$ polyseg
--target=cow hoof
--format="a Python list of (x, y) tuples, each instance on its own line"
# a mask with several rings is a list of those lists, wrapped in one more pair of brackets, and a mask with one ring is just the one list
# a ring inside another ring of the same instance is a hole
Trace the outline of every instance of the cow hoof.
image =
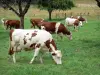
[(29, 64), (32, 64), (32, 62), (29, 62)]
[(78, 32), (78, 30), (73, 30), (76, 32)]

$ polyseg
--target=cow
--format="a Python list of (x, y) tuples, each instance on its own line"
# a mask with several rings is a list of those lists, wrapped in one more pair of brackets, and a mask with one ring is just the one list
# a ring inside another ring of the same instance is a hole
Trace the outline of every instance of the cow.
[(82, 22), (75, 18), (73, 18), (67, 17), (65, 20), (65, 25), (68, 26), (74, 26), (75, 31), (77, 27), (82, 26)]
[(83, 22), (87, 23), (87, 19), (81, 16), (72, 16), (69, 18), (73, 18), (77, 19), (83, 23)]
[(80, 21), (87, 23), (87, 19), (82, 17), (83, 16), (77, 16), (77, 19)]
[(57, 49), (55, 41), (53, 39), (52, 35), (48, 32), (44, 30), (34, 29), (12, 29), (14, 30), (10, 30), (10, 41), (9, 56), (10, 54), (13, 58), (13, 62), (16, 63), (15, 54), (15, 52), (20, 52), (22, 50), (27, 50), (25, 51), (32, 49), (34, 49), (34, 53), (33, 57), (30, 62), (30, 64), (32, 64), (35, 58), (38, 56), (40, 49), (42, 50), (45, 49), (45, 51), (51, 52), (49, 53), (51, 54), (53, 59), (56, 63), (57, 64), (62, 64), (61, 57), (62, 59), (62, 54), (60, 50)]
[(6, 31), (9, 27), (11, 31), (12, 28), (19, 29), (20, 27), (20, 21), (18, 20), (9, 20), (2, 18), (1, 21), (4, 25), (6, 27)]
[[(66, 36), (71, 40), (72, 40), (72, 34), (62, 23), (58, 22), (48, 22), (44, 21), (40, 23), (39, 24), (40, 27), (38, 28), (42, 27), (40, 28), (43, 29), (51, 33), (56, 33), (56, 37), (57, 35), (58, 34), (62, 34)], [(61, 35), (61, 37), (62, 37), (62, 36)]]
[(31, 28), (35, 27), (33, 28), (35, 28), (36, 25), (38, 28), (38, 24), (43, 21), (45, 20), (43, 19), (30, 19), (31, 25), (32, 23)]

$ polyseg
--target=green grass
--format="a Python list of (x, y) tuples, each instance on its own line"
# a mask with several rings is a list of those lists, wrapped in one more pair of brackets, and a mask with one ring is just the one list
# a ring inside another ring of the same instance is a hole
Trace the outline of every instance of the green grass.
[[(62, 60), (63, 64), (61, 65), (56, 65), (53, 61), (50, 55), (44, 55), (44, 64), (40, 64), (38, 59), (37, 58), (33, 64), (29, 64), (29, 62), (31, 59), (33, 55), (33, 52), (31, 51), (27, 52), (23, 51), (21, 53), (17, 53), (16, 55), (17, 63), (15, 64), (11, 61), (8, 60), (8, 56), (9, 40), (9, 30), (4, 30), (0, 24), (0, 28), (0, 62), (0, 75), (100, 75), (100, 24), (98, 20), (91, 20), (86, 24), (84, 24), (84, 26), (80, 28), (78, 32), (74, 32), (72, 27), (68, 29), (72, 30), (73, 40), (70, 41), (69, 39), (64, 36), (62, 41), (60, 38), (60, 36), (56, 42), (57, 46), (62, 52), (63, 56)], [(25, 19), (25, 28), (30, 28), (30, 24), (29, 19)], [(53, 35), (53, 36), (55, 40), (55, 35)], [(64, 23), (63, 19), (62, 22)]]

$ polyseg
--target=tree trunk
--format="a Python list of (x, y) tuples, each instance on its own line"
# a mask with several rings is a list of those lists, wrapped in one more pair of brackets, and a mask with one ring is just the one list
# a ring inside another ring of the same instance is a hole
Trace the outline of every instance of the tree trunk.
[(24, 16), (21, 16), (20, 19), (20, 28), (23, 29), (24, 29)]
[(53, 19), (51, 18), (52, 10), (48, 10), (49, 16), (49, 20)]

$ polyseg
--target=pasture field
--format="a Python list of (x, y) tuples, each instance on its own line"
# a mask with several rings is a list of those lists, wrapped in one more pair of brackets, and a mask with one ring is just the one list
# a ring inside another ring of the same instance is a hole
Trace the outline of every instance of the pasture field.
[[(51, 21), (61, 21), (64, 25), (64, 17), (62, 17), (62, 13), (66, 13), (68, 17), (72, 12), (73, 15), (77, 15), (80, 13), (81, 13), (87, 18), (88, 22), (89, 23), (84, 23), (84, 26), (80, 28), (79, 29), (77, 32), (73, 31), (73, 27), (69, 27), (68, 29), (70, 29), (72, 33), (73, 39), (74, 40), (67, 40), (69, 39), (64, 36), (62, 41), (60, 37), (59, 36), (57, 41), (54, 33), (53, 36), (56, 42), (57, 47), (61, 50), (63, 55), (62, 60), (63, 64), (61, 65), (56, 65), (53, 60), (52, 61), (51, 55), (45, 54), (43, 57), (44, 64), (40, 64), (40, 62), (37, 57), (33, 64), (29, 64), (29, 62), (31, 59), (33, 55), (33, 51), (27, 51), (27, 52), (23, 50), (23, 51), (16, 54), (16, 58), (17, 62), (15, 65), (11, 60), (10, 62), (8, 58), (9, 40), (9, 30), (4, 30), (3, 26), (2, 25), (0, 21), (0, 75), (100, 75), (100, 7), (99, 9), (96, 5), (95, 7), (96, 3), (94, 0), (73, 0), (78, 4), (75, 4), (79, 7), (75, 7), (71, 9), (73, 10), (59, 11), (57, 10), (52, 13), (52, 16), (53, 20)], [(47, 20), (48, 16), (48, 12), (44, 10), (40, 10), (32, 6), (31, 7), (28, 12), (25, 16), (25, 29), (30, 28), (30, 21), (29, 23), (30, 18), (43, 18)], [(8, 10), (3, 10), (5, 9), (0, 8), (0, 19), (3, 18), (14, 19), (18, 18), (14, 13)], [(56, 18), (56, 14), (59, 14), (59, 17)], [(86, 14), (89, 12), (89, 15)], [(88, 5), (83, 5), (86, 4)]]
[[(33, 51), (29, 51), (27, 52), (23, 51), (16, 54), (17, 63), (15, 64), (11, 61), (8, 60), (8, 56), (9, 40), (9, 30), (4, 30), (1, 24), (0, 27), (0, 75), (100, 75), (100, 24), (99, 20), (88, 20), (88, 23), (86, 24), (84, 24), (84, 26), (80, 28), (78, 32), (73, 31), (73, 28), (69, 28), (72, 32), (73, 36), (73, 40), (70, 41), (69, 39), (64, 36), (62, 41), (60, 38), (60, 37), (56, 40), (57, 48), (61, 50), (63, 55), (62, 60), (63, 64), (61, 65), (56, 65), (53, 61), (50, 55), (45, 54), (43, 57), (44, 64), (40, 64), (39, 60), (37, 58), (33, 64), (29, 64), (29, 62), (31, 59), (33, 55)], [(25, 19), (25, 28), (30, 28), (30, 25), (28, 21), (30, 19)], [(56, 39), (55, 37), (55, 35), (53, 35), (54, 39)], [(62, 23), (64, 23), (64, 20), (62, 20)]]

